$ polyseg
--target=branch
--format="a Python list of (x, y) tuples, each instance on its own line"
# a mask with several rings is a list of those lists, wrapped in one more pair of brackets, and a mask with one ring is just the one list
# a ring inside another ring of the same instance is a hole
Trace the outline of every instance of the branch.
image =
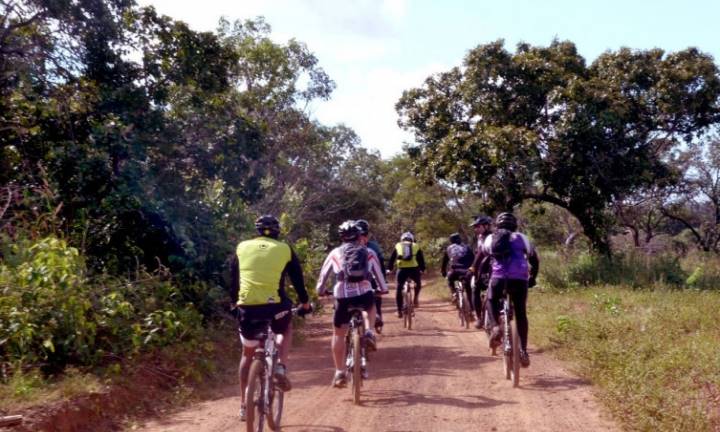
[(522, 197), (524, 199), (533, 199), (539, 201), (549, 202), (567, 210), (569, 210), (569, 205), (559, 198), (545, 193), (539, 194), (529, 193), (527, 194), (523, 194)]
[(691, 232), (695, 236), (696, 240), (699, 244), (704, 246), (702, 237), (698, 231), (685, 219), (678, 216), (672, 214), (665, 208), (661, 207), (660, 210), (663, 215), (671, 219), (679, 222), (686, 226)]

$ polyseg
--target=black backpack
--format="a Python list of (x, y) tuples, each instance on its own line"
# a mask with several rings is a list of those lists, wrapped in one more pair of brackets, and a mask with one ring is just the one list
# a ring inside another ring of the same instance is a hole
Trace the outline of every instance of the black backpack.
[(368, 279), (368, 251), (365, 246), (355, 243), (346, 243), (342, 249), (343, 260), (342, 265), (342, 271), (347, 282), (360, 282)]
[(507, 261), (511, 256), (512, 251), (511, 242), (511, 236), (512, 232), (506, 229), (498, 229), (492, 236), (490, 248), (490, 254), (496, 261), (503, 262)]
[(447, 252), (451, 267), (454, 268), (465, 268), (469, 267), (473, 263), (469, 262), (469, 257), (470, 249), (467, 245), (461, 244), (452, 244), (447, 248)]

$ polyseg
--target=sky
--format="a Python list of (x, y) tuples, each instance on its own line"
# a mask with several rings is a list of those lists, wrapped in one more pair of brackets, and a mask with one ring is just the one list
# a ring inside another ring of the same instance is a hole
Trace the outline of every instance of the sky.
[(627, 47), (638, 49), (660, 48), (668, 52), (694, 46), (720, 60), (720, 0), (503, 0), (239, 0), (137, 0), (141, 6), (152, 5), (161, 13), (186, 22), (194, 29), (202, 31), (215, 30), (220, 17), (243, 20), (263, 16), (272, 29), (272, 39), (282, 43), (292, 38), (305, 43), (318, 59), (320, 65), (335, 82), (337, 87), (329, 101), (316, 101), (309, 108), (310, 115), (325, 125), (345, 124), (355, 130), (367, 148), (377, 149), (385, 159), (402, 152), (403, 143), (412, 143), (412, 136), (398, 127), (395, 105), (404, 90), (420, 86), (427, 76), (461, 65), (468, 51), (479, 45), (502, 39), (511, 52), (519, 41), (546, 47), (554, 38), (572, 41), (589, 63), (604, 51)]

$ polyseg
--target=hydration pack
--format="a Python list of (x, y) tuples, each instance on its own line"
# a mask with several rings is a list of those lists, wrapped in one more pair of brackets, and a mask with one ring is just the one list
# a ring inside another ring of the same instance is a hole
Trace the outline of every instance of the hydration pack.
[(408, 261), (413, 259), (412, 242), (402, 242), (402, 253), (400, 259), (403, 260)]
[(360, 282), (368, 279), (368, 251), (366, 247), (362, 245), (354, 243), (346, 243), (342, 249), (343, 262), (342, 263), (342, 271), (344, 275), (344, 280), (348, 282)]
[(451, 267), (454, 268), (466, 268), (471, 267), (472, 263), (470, 259), (470, 249), (467, 245), (461, 244), (452, 244), (447, 248), (447, 252)]
[(511, 236), (512, 232), (506, 229), (498, 229), (492, 236), (490, 248), (490, 255), (497, 261), (504, 262), (510, 259), (512, 251), (511, 242)]

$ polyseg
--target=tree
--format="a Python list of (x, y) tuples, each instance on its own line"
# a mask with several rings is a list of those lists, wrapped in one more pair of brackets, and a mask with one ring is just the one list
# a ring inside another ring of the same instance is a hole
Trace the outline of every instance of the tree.
[(611, 224), (607, 206), (616, 198), (671, 174), (671, 168), (663, 162), (663, 156), (680, 142), (687, 142), (719, 119), (720, 77), (711, 57), (692, 48), (666, 55), (662, 50), (634, 51), (626, 48), (603, 54), (588, 67), (571, 42), (554, 41), (548, 48), (519, 44), (514, 54), (504, 50), (502, 40), (470, 50), (462, 66), (428, 78), (422, 87), (405, 91), (396, 108), (400, 116), (399, 125), (414, 133), (417, 145), (408, 149), (418, 170), (438, 179), (454, 182), (476, 193), (482, 192), (499, 207), (508, 209), (526, 199), (551, 203), (567, 210), (577, 218), (595, 250), (609, 255), (608, 230)]
[(679, 223), (689, 231), (699, 249), (708, 252), (720, 253), (720, 137), (716, 134), (705, 142), (692, 143), (686, 150), (679, 152), (675, 160), (684, 175), (683, 179), (673, 188), (660, 209), (664, 216)]

